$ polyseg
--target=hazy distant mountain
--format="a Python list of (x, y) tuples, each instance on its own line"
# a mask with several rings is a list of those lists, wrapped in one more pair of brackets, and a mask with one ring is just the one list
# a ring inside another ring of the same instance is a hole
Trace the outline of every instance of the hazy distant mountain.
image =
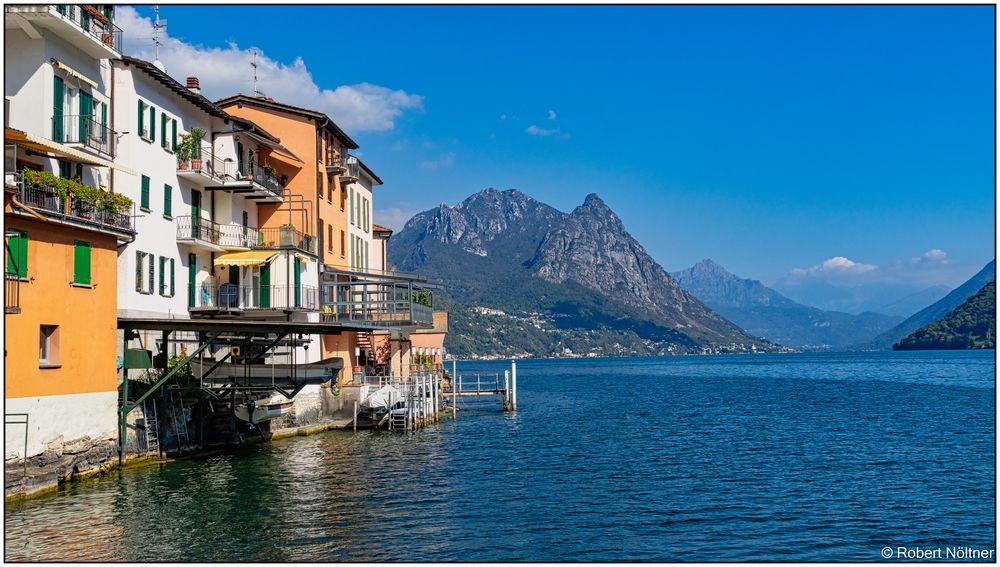
[(672, 273), (673, 277), (685, 288), (711, 308), (750, 333), (787, 346), (810, 348), (837, 348), (868, 340), (900, 322), (903, 318), (875, 313), (852, 314), (822, 310), (800, 304), (755, 280), (740, 278), (711, 260), (706, 259), (685, 270)]
[(893, 346), (893, 350), (985, 349), (994, 349), (996, 340), (996, 321), (995, 317), (996, 289), (995, 282), (990, 282), (961, 305), (941, 319), (919, 329)]
[(718, 351), (734, 352), (775, 347), (751, 335), (712, 311), (678, 285), (627, 232), (620, 220), (597, 195), (589, 195), (583, 204), (567, 215), (516, 190), (499, 191), (487, 188), (453, 207), (445, 205), (415, 215), (389, 243), (390, 261), (399, 269), (429, 275), (446, 283), (444, 303), (452, 310), (449, 347), (456, 355), (520, 353), (549, 354), (568, 348), (578, 353), (617, 354)]
[(875, 311), (891, 315), (897, 315), (904, 318), (914, 314), (925, 307), (941, 299), (951, 291), (950, 287), (942, 285), (935, 285), (905, 296), (899, 299), (878, 307)]
[(878, 336), (870, 342), (863, 344), (861, 348), (872, 349), (889, 349), (894, 344), (918, 329), (941, 318), (959, 306), (984, 287), (987, 283), (995, 281), (995, 260), (990, 262), (979, 272), (967, 281), (940, 300), (920, 311), (893, 328)]

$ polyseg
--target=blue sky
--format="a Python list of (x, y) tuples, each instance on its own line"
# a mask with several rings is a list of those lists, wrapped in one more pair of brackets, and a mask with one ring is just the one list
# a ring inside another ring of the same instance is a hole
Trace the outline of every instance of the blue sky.
[[(913, 288), (935, 284), (958, 285), (994, 257), (994, 7), (732, 7), (543, 7), (161, 6), (160, 17), (169, 20), (162, 58), (175, 78), (197, 73), (209, 97), (250, 91), (249, 48), (261, 51), (261, 89), (270, 96), (327, 111), (359, 141), (363, 158), (387, 181), (376, 195), (375, 221), (397, 225), (411, 214), (443, 203), (454, 204), (483, 187), (516, 188), (567, 212), (595, 191), (621, 216), (627, 228), (666, 269), (678, 270), (708, 256), (737, 274), (770, 283), (782, 278), (834, 276)], [(151, 58), (150, 6), (120, 15), (127, 53)]]

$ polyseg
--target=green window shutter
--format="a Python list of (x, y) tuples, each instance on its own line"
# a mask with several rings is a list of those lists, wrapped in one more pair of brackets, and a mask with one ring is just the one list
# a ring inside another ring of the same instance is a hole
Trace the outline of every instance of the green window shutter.
[(142, 292), (144, 288), (143, 287), (143, 262), (144, 252), (136, 251), (136, 263), (135, 284), (135, 288), (137, 292)]
[(156, 111), (155, 107), (151, 106), (149, 108), (149, 119), (150, 123), (149, 128), (149, 137), (150, 141), (155, 141), (156, 137), (156, 126), (155, 117)]
[(301, 260), (296, 257), (294, 263), (294, 306), (297, 308), (301, 306)]
[(140, 208), (148, 210), (150, 209), (149, 199), (150, 185), (150, 178), (142, 174), (141, 179), (141, 191)]
[(93, 98), (91, 94), (82, 90), (79, 91), (79, 115), (78, 120), (79, 124), (78, 141), (82, 143), (86, 142), (90, 127), (93, 120)]
[(58, 161), (59, 169), (59, 177), (67, 180), (70, 176), (70, 163), (67, 161)]
[(353, 225), (355, 222), (355, 201), (353, 187), (350, 191), (350, 223)]
[(101, 104), (101, 139), (102, 143), (107, 143), (107, 104), (103, 102)]
[(260, 273), (259, 307), (263, 309), (270, 309), (270, 264), (266, 264), (261, 266)]
[(166, 183), (164, 186), (164, 216), (172, 216), (172, 187)]
[(140, 99), (138, 102), (138, 132), (137, 132), (140, 137), (144, 137), (144, 121), (145, 115), (144, 102)]
[(27, 278), (28, 256), (28, 231), (16, 230), (16, 234), (7, 238), (7, 252), (6, 273), (15, 275), (20, 278)]
[(146, 253), (149, 258), (148, 269), (148, 279), (146, 291), (147, 294), (152, 294), (155, 284), (155, 268), (153, 260), (155, 257), (152, 253)]
[(170, 267), (170, 286), (169, 288), (170, 292), (170, 297), (173, 297), (175, 294), (175, 259), (172, 257), (169, 261)]
[(167, 139), (166, 134), (168, 117), (165, 113), (161, 113), (161, 147), (165, 149), (167, 148)]
[(189, 308), (192, 308), (196, 306), (196, 292), (197, 256), (193, 253), (188, 253), (188, 277), (189, 299)]
[(171, 150), (176, 152), (177, 148), (177, 123), (176, 119), (172, 119), (171, 140)]
[(62, 78), (58, 76), (54, 76), (53, 122), (53, 126), (52, 139), (57, 142), (62, 142), (64, 131), (63, 117), (64, 95), (64, 82)]
[(162, 297), (166, 292), (166, 262), (167, 258), (160, 255), (159, 260), (159, 293)]
[(83, 241), (74, 241), (74, 283), (78, 284), (91, 285), (91, 243)]

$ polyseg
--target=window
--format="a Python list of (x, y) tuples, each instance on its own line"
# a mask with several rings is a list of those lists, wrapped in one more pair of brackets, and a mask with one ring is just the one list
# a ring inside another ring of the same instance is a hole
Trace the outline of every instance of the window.
[(74, 272), (73, 283), (76, 285), (83, 285), (87, 286), (91, 285), (91, 242), (78, 241), (74, 241)]
[(164, 210), (163, 215), (168, 218), (172, 217), (172, 187), (166, 183), (164, 186)]
[(145, 119), (145, 103), (140, 99), (138, 102), (138, 135), (142, 138), (148, 140), (150, 139), (149, 133), (146, 128)]
[(141, 189), (140, 208), (145, 211), (150, 211), (149, 197), (150, 185), (150, 178), (142, 174), (141, 179)]
[(342, 212), (346, 210), (347, 193), (343, 191), (343, 187), (341, 185), (340, 190), (340, 209)]
[(334, 188), (333, 177), (327, 177), (327, 199), (330, 204), (334, 203), (333, 202)]
[(155, 116), (156, 112), (154, 107), (150, 106), (149, 109), (149, 141), (155, 141), (156, 135), (156, 129)]
[(328, 225), (327, 228), (328, 251), (332, 253), (334, 249), (333, 244), (333, 229), (332, 225)]
[(55, 325), (40, 325), (39, 344), (39, 367), (59, 367), (59, 328)]
[(161, 133), (162, 131), (161, 140), (161, 146), (164, 150), (168, 148), (167, 142), (168, 142), (166, 134), (167, 128), (168, 117), (165, 113), (161, 113)]
[(173, 297), (175, 292), (175, 259), (159, 256), (159, 275), (160, 281), (159, 290), (159, 294), (164, 297)]
[(355, 223), (355, 198), (353, 188), (349, 189), (350, 195), (350, 222), (353, 226)]
[(367, 198), (363, 198), (363, 213), (364, 219), (362, 225), (363, 231), (368, 232), (369, 207), (369, 202)]
[(6, 273), (14, 275), (22, 279), (27, 279), (28, 275), (28, 235), (27, 231), (19, 230), (12, 230), (8, 229), (8, 232), (15, 233), (7, 237), (6, 244)]
[(341, 257), (346, 257), (346, 236), (345, 231), (341, 230), (340, 235), (340, 246), (341, 250), (340, 253)]
[(145, 294), (153, 294), (155, 278), (154, 255), (137, 250), (136, 255), (136, 284), (135, 288), (137, 292)]

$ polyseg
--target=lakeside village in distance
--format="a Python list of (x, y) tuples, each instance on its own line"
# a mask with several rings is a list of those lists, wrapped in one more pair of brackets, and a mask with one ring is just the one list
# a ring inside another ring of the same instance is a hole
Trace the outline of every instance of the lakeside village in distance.
[(411, 428), (438, 418), (449, 381), (443, 362), (449, 314), (433, 309), (440, 283), (387, 269), (388, 228), (375, 224), (374, 197), (382, 181), (371, 165), (351, 153), (359, 145), (326, 114), (268, 98), (238, 94), (213, 102), (201, 94), (198, 76), (179, 82), (161, 64), (122, 55), (123, 30), (115, 25), (115, 5), (6, 5), (5, 10), (6, 49), (5, 148), (5, 303), (6, 341), (5, 498), (18, 498), (53, 489), (63, 480), (94, 474), (130, 462), (333, 428)]

